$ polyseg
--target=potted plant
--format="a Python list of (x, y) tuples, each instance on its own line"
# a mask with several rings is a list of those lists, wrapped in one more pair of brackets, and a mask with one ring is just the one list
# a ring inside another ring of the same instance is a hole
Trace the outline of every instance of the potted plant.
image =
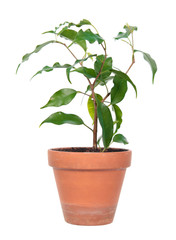
[[(72, 147), (52, 149), (48, 149), (48, 155), (49, 165), (53, 167), (58, 190), (65, 219), (68, 223), (80, 225), (100, 225), (112, 223), (118, 201), (125, 173), (131, 162), (131, 151), (127, 149), (117, 148), (109, 148), (113, 142), (118, 143), (128, 144), (127, 138), (119, 132), (122, 121), (122, 111), (118, 105), (124, 98), (127, 92), (128, 85), (131, 85), (137, 97), (137, 89), (135, 85), (128, 75), (127, 75), (135, 62), (135, 53), (142, 53), (144, 58), (150, 65), (152, 72), (152, 79), (153, 83), (157, 67), (155, 62), (148, 53), (134, 49), (134, 43), (133, 34), (138, 28), (134, 26), (124, 25), (124, 32), (119, 32), (115, 40), (121, 39), (129, 45), (132, 51), (132, 62), (125, 73), (114, 67), (112, 57), (108, 56), (106, 44), (105, 40), (100, 35), (96, 28), (92, 25), (90, 21), (84, 19), (77, 24), (70, 22), (65, 22), (54, 29), (50, 31), (44, 32), (44, 34), (51, 34), (53, 39), (39, 45), (31, 52), (24, 55), (21, 63), (17, 66), (17, 71), (23, 62), (27, 61), (33, 53), (37, 53), (50, 44), (62, 45), (65, 50), (70, 52), (73, 58), (73, 62), (64, 64), (57, 62), (50, 66), (46, 66), (36, 73), (33, 77), (44, 72), (49, 72), (58, 68), (65, 68), (67, 80), (71, 83), (70, 75), (73, 71), (81, 75), (88, 82), (84, 93), (78, 90), (80, 89), (64, 88), (56, 91), (42, 108), (51, 107), (58, 107), (69, 104), (78, 94), (83, 94), (88, 98), (87, 103), (87, 108), (93, 123), (92, 126), (88, 126), (79, 116), (73, 113), (66, 113), (59, 111), (52, 114), (41, 123), (40, 126), (46, 123), (52, 123), (58, 125), (66, 124), (83, 125), (92, 132), (93, 142), (92, 147)], [(88, 53), (88, 48), (89, 44), (93, 44), (102, 49), (102, 54)], [(78, 58), (71, 48), (75, 44), (84, 51), (84, 57)], [(98, 89), (106, 88), (106, 93), (104, 97), (97, 90), (97, 86), (103, 86)], [(86, 67), (86, 63), (92, 64), (92, 67)], [(98, 134), (98, 128), (100, 131), (99, 136)], [(111, 89), (108, 87), (112, 85)]]

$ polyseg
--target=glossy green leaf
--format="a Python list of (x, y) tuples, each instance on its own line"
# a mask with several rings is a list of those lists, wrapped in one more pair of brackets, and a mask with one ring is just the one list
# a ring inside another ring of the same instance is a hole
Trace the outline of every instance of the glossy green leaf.
[(42, 34), (48, 34), (46, 33), (56, 34), (56, 31), (52, 30), (48, 30), (50, 31), (43, 32)]
[(84, 25), (91, 25), (90, 21), (89, 21), (85, 19), (81, 20), (78, 24), (75, 24), (76, 27), (80, 27)]
[(78, 24), (72, 23), (74, 22), (69, 22), (67, 21), (62, 24), (60, 24), (58, 28), (63, 25), (68, 25), (65, 27), (69, 28), (73, 26), (78, 27), (82, 27), (84, 25), (91, 25), (90, 21), (89, 21), (85, 19), (81, 20)]
[(128, 144), (128, 142), (126, 138), (121, 134), (116, 134), (113, 139), (113, 142), (123, 143), (124, 144)]
[(112, 104), (116, 104), (122, 101), (125, 96), (125, 95), (127, 91), (127, 81), (122, 77), (118, 75), (115, 75), (113, 82), (114, 84), (113, 88), (111, 90), (111, 102)]
[(77, 34), (78, 33), (74, 30), (70, 29), (67, 29), (63, 31), (60, 35), (62, 37), (73, 41), (75, 38)]
[(58, 125), (66, 124), (67, 122), (67, 124), (80, 125), (84, 124), (83, 120), (78, 116), (73, 114), (68, 114), (61, 112), (57, 112), (52, 114), (41, 123), (40, 126), (45, 123), (50, 123)]
[[(90, 96), (88, 99), (87, 106), (89, 114), (93, 121), (94, 121), (94, 111), (95, 113), (94, 102), (93, 100)], [(103, 99), (101, 95), (97, 94), (96, 93), (96, 97), (97, 97), (99, 101), (103, 101), (101, 100)]]
[[(99, 78), (96, 82), (97, 84), (101, 86), (103, 86), (109, 82), (109, 81), (113, 80), (114, 76), (110, 76), (106, 78), (101, 80)], [(96, 85), (95, 84), (95, 86), (96, 86)]]
[(137, 98), (137, 89), (135, 85), (129, 77), (129, 76), (121, 71), (118, 71), (114, 69), (110, 70), (117, 75), (116, 76), (120, 77), (118, 78), (123, 78), (123, 79), (131, 84), (135, 91), (136, 95)]
[[(112, 69), (112, 58), (110, 57), (106, 58), (105, 62), (104, 63), (105, 56), (106, 55), (98, 55), (96, 58), (96, 60), (94, 66), (95, 72), (98, 74), (100, 71), (100, 69), (101, 71), (101, 73), (99, 77), (99, 79), (104, 79), (110, 76), (111, 72), (110, 70)], [(103, 68), (102, 67), (103, 62), (104, 62)], [(102, 71), (101, 69), (102, 68)]]
[(60, 29), (60, 27), (63, 27), (62, 30), (67, 29), (68, 29), (68, 24), (70, 23), (66, 21), (63, 23), (59, 24), (59, 26), (54, 28), (56, 29), (55, 30), (51, 30), (43, 32), (42, 34), (53, 33), (53, 34), (57, 34), (58, 29)]
[(132, 26), (126, 25), (124, 26), (125, 32), (119, 32), (116, 38), (115, 36), (115, 39), (118, 40), (122, 38), (128, 38), (130, 34), (134, 31), (137, 31), (137, 27), (136, 26)]
[(106, 105), (97, 99), (96, 98), (97, 104), (97, 113), (98, 117), (102, 130), (102, 135), (103, 143), (105, 150), (110, 144), (112, 139), (113, 133), (113, 122), (110, 110), (109, 109)]
[(92, 44), (93, 43), (96, 41), (100, 44), (104, 41), (100, 36), (99, 34), (95, 34), (89, 29), (88, 29), (85, 31), (84, 32), (81, 28), (77, 34), (77, 35), (74, 41), (78, 42), (82, 40), (86, 40), (90, 43)]
[(31, 79), (35, 77), (36, 75), (41, 74), (44, 72), (49, 72), (57, 68), (67, 68), (71, 66), (70, 64), (59, 65), (61, 64), (58, 62), (55, 63), (55, 65), (54, 63), (52, 67), (48, 66), (46, 66), (44, 67), (35, 74), (33, 75)]
[(95, 56), (97, 55), (89, 55), (89, 56), (83, 59), (80, 59), (76, 60), (74, 64), (70, 66), (66, 69), (66, 73), (68, 81), (71, 83), (70, 78), (70, 73), (73, 67), (74, 69), (75, 65), (78, 65), (76, 64), (81, 63), (88, 60), (90, 58)]
[(151, 68), (152, 72), (152, 81), (154, 84), (154, 78), (157, 71), (157, 66), (155, 60), (147, 53), (143, 52), (139, 50), (134, 50), (134, 52), (138, 52), (142, 53), (144, 58), (149, 64)]
[(59, 107), (63, 105), (67, 105), (68, 104), (73, 100), (77, 93), (78, 92), (73, 89), (66, 88), (62, 89), (53, 94), (47, 103), (47, 104), (40, 108), (42, 109), (44, 108), (53, 106), (54, 107)]
[[(94, 87), (95, 88), (100, 85), (100, 86), (104, 86), (104, 85), (108, 83), (106, 82), (108, 82), (114, 78), (114, 76), (109, 76), (109, 77), (102, 80), (98, 79), (96, 81)], [(86, 93), (89, 91), (91, 91), (90, 85), (88, 85), (85, 92)]]
[(60, 35), (60, 37), (65, 37), (63, 38), (68, 39), (79, 45), (83, 48), (84, 51), (88, 50), (87, 49), (86, 41), (85, 40), (81, 40), (79, 41), (75, 40), (76, 36), (77, 36), (77, 32), (75, 30), (69, 29), (65, 29), (67, 30), (62, 31)]
[(122, 122), (122, 112), (120, 108), (116, 105), (114, 105), (116, 104), (112, 105), (113, 111), (114, 109), (116, 119), (115, 122), (116, 127), (114, 133), (115, 134), (120, 127)]
[(25, 54), (22, 58), (22, 62), (18, 65), (16, 72), (17, 73), (19, 68), (22, 63), (28, 60), (30, 56), (34, 53), (38, 53), (41, 49), (49, 44), (54, 43), (56, 42), (53, 40), (46, 42), (42, 44), (36, 46), (35, 50), (30, 53)]
[(73, 70), (73, 72), (77, 72), (80, 73), (89, 78), (95, 78), (96, 76), (95, 70), (91, 68), (83, 67), (79, 67), (81, 68), (77, 68)]

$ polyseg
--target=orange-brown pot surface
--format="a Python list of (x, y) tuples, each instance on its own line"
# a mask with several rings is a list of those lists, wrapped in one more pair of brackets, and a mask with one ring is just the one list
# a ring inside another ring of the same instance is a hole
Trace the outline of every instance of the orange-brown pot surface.
[(49, 165), (53, 167), (54, 173), (59, 194), (64, 216), (66, 222), (79, 225), (102, 225), (111, 223), (113, 220), (121, 189), (126, 169), (131, 163), (131, 151), (119, 149), (121, 151), (115, 152), (68, 152), (67, 149), (50, 149), (48, 152)]

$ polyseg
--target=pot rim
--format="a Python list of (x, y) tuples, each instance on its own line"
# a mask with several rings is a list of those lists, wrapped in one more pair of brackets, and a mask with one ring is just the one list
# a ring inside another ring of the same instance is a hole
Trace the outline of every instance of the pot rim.
[[(48, 161), (49, 165), (55, 168), (62, 170), (118, 170), (125, 169), (131, 165), (131, 159), (132, 151), (127, 149), (125, 149), (119, 148), (123, 151), (115, 152), (73, 152), (63, 151), (63, 149), (67, 149), (69, 148), (53, 148), (48, 150)], [(62, 151), (59, 151), (59, 149), (62, 149)], [(118, 148), (113, 148), (116, 149), (120, 149)]]

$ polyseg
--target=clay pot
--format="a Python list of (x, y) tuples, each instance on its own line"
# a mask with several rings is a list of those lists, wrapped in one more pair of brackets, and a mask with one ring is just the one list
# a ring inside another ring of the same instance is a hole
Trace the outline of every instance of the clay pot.
[(53, 167), (56, 182), (64, 215), (65, 221), (72, 224), (81, 225), (102, 225), (111, 223), (113, 220), (121, 189), (126, 169), (126, 168), (130, 166), (131, 160), (131, 151), (129, 150), (118, 149), (118, 152), (68, 152), (67, 149), (52, 149), (48, 151), (49, 165)]

